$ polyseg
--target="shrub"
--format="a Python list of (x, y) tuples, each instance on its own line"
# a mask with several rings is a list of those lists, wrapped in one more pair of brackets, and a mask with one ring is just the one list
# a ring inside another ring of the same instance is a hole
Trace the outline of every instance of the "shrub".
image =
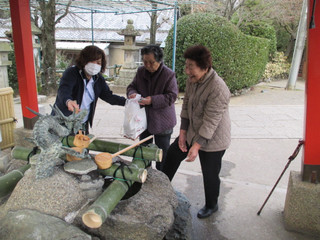
[[(176, 52), (176, 67), (175, 69), (180, 90), (184, 92), (187, 77), (184, 72), (184, 61), (183, 54), (186, 49), (192, 45), (201, 44), (207, 47), (211, 51), (213, 59), (212, 66), (217, 72), (226, 82), (231, 92), (254, 85), (258, 82), (264, 72), (265, 66), (268, 60), (269, 40), (261, 38), (246, 35), (240, 31), (237, 27), (223, 18), (207, 13), (199, 13), (185, 16), (178, 20), (177, 25)], [(172, 59), (168, 56), (172, 56), (173, 43), (173, 29), (171, 29), (166, 40), (166, 46), (164, 50), (166, 58), (165, 62), (168, 66), (172, 66)]]
[(290, 67), (290, 63), (288, 63), (287, 58), (284, 54), (283, 52), (276, 52), (274, 57), (271, 61), (267, 63), (265, 71), (263, 75), (263, 80), (268, 81), (279, 79), (288, 78)]
[(273, 57), (277, 49), (277, 42), (276, 31), (274, 27), (273, 26), (263, 22), (259, 22), (255, 21), (256, 22), (249, 22), (245, 23), (240, 26), (240, 30), (244, 33), (248, 35), (264, 38), (265, 38), (270, 40), (269, 44), (269, 48), (270, 60)]
[(287, 50), (287, 46), (289, 45), (291, 37), (289, 33), (285, 30), (285, 28), (277, 24), (275, 24), (276, 33), (277, 39), (277, 51), (282, 52), (288, 51)]

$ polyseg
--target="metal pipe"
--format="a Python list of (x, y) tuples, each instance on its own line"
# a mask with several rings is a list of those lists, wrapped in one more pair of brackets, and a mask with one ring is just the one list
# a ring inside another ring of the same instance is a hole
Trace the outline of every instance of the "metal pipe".
[(174, 14), (174, 23), (173, 40), (173, 45), (172, 62), (172, 70), (175, 71), (175, 66), (176, 50), (176, 39), (177, 23), (177, 10), (178, 6), (177, 5), (177, 1), (175, 1)]
[(92, 45), (94, 45), (94, 38), (93, 23), (93, 10), (91, 10), (91, 27), (92, 41)]

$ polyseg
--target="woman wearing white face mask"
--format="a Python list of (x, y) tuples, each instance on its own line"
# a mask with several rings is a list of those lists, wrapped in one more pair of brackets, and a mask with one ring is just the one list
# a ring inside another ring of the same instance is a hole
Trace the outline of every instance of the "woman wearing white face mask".
[(123, 97), (113, 94), (106, 83), (101, 73), (105, 71), (106, 65), (106, 58), (104, 52), (100, 48), (91, 45), (86, 47), (81, 51), (76, 60), (76, 65), (72, 66), (65, 70), (61, 79), (55, 104), (62, 112), (66, 116), (72, 115), (73, 111), (79, 112), (83, 109), (88, 110), (88, 113), (83, 120), (84, 126), (84, 130), (88, 135), (89, 124), (92, 128), (92, 123), (98, 97), (112, 105), (119, 105), (124, 106), (126, 99)]

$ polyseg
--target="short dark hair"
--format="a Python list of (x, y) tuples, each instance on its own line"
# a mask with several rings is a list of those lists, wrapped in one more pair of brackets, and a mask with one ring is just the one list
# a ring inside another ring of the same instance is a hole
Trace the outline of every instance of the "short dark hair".
[(146, 46), (141, 49), (141, 56), (148, 54), (153, 53), (156, 61), (159, 62), (161, 62), (163, 58), (163, 52), (161, 48), (158, 45), (152, 44)]
[(202, 45), (196, 45), (190, 47), (185, 51), (183, 56), (184, 56), (185, 59), (190, 59), (196, 62), (197, 66), (202, 69), (208, 69), (212, 67), (212, 57), (210, 52), (208, 48)]
[(81, 51), (77, 57), (76, 60), (76, 65), (79, 69), (83, 70), (85, 66), (88, 62), (91, 62), (97, 60), (101, 58), (101, 72), (103, 72), (105, 71), (107, 62), (106, 61), (106, 57), (104, 51), (98, 47), (93, 45), (88, 45), (90, 46), (87, 46), (83, 49)]

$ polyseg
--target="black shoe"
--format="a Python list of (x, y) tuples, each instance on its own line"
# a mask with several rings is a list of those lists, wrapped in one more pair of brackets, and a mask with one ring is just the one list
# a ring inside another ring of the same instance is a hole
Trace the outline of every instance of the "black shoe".
[(201, 209), (199, 211), (197, 215), (198, 218), (203, 219), (201, 218), (206, 218), (210, 216), (215, 212), (218, 211), (218, 204), (216, 204), (214, 208), (208, 208), (205, 206)]

